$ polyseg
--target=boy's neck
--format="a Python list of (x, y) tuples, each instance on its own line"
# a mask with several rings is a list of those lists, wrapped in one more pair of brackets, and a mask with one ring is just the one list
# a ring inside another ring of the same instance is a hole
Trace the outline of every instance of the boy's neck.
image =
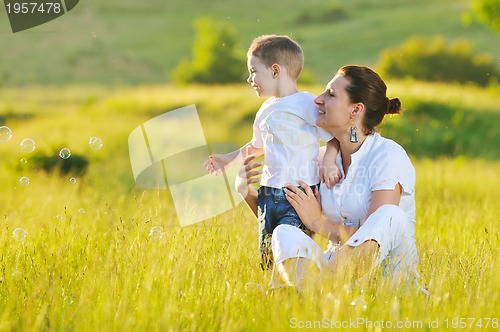
[(281, 98), (292, 95), (295, 93), (299, 92), (296, 85), (292, 86), (282, 87), (278, 87), (276, 91), (276, 95), (275, 93), (274, 97), (279, 98)]
[(274, 97), (279, 98), (285, 97), (296, 93), (299, 91), (297, 87), (296, 82), (295, 80), (280, 80), (276, 89), (276, 93), (275, 93)]

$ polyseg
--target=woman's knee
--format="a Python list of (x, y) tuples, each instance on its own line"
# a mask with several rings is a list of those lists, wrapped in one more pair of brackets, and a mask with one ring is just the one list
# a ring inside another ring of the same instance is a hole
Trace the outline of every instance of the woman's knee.
[(282, 238), (288, 236), (286, 235), (288, 232), (288, 227), (294, 227), (294, 226), (283, 224), (282, 225), (278, 225), (273, 231), (272, 236), (272, 244), (275, 245), (277, 245), (274, 243), (280, 242)]

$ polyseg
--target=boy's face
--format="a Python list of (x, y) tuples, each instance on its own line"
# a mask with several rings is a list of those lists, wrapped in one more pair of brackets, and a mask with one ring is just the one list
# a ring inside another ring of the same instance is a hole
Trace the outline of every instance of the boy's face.
[(276, 95), (276, 84), (277, 80), (274, 79), (274, 73), (272, 68), (266, 66), (258, 57), (254, 56), (249, 56), (247, 63), (249, 74), (247, 81), (252, 87), (256, 93), (260, 97), (268, 97)]

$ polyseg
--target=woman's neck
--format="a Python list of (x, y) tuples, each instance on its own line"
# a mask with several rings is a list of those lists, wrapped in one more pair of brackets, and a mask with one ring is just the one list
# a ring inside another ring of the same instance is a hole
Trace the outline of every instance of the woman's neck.
[(350, 165), (352, 160), (352, 155), (358, 151), (361, 147), (365, 140), (366, 140), (367, 136), (363, 134), (358, 135), (358, 143), (351, 143), (349, 134), (339, 138), (336, 136), (340, 143), (340, 147), (339, 149), (341, 154), (342, 160), (342, 165), (344, 170), (344, 174), (347, 174)]

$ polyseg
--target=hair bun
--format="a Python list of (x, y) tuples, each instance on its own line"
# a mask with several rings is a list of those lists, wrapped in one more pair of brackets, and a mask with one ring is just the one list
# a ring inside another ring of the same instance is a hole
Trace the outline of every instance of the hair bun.
[(386, 114), (399, 114), (401, 110), (401, 103), (399, 99), (400, 98), (390, 98), (392, 99), (387, 98), (387, 109)]

